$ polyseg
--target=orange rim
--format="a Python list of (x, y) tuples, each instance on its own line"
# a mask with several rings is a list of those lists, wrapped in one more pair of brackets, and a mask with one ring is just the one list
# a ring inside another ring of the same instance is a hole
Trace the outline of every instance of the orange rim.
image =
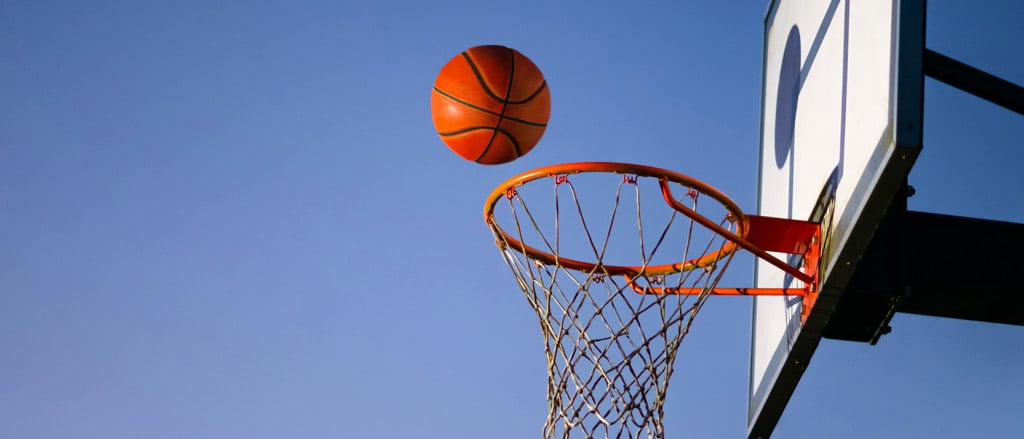
[(681, 210), (675, 207), (676, 202), (666, 182), (674, 182), (693, 189), (716, 200), (735, 217), (736, 235), (742, 237), (746, 235), (745, 216), (742, 211), (732, 200), (716, 189), (700, 181), (676, 172), (648, 166), (632, 164), (607, 162), (578, 162), (543, 167), (522, 173), (506, 181), (493, 190), (486, 200), (484, 211), (485, 221), (496, 235), (498, 247), (509, 247), (547, 265), (553, 265), (584, 272), (598, 272), (609, 275), (664, 275), (686, 271), (711, 265), (734, 252), (740, 246), (731, 239), (721, 247), (691, 260), (668, 264), (648, 266), (621, 266), (600, 264), (566, 258), (531, 247), (514, 238), (498, 225), (494, 217), (494, 210), (498, 202), (514, 193), (515, 189), (527, 183), (544, 178), (586, 173), (610, 173), (657, 178), (661, 184), (663, 196), (670, 207), (703, 224), (709, 220), (690, 209)]

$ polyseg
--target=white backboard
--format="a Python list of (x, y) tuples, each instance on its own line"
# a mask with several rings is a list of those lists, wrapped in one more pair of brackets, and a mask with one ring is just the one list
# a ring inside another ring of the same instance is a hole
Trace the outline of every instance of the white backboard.
[[(758, 215), (823, 222), (822, 293), (806, 322), (801, 322), (800, 298), (755, 297), (753, 311), (748, 436), (765, 437), (772, 431), (823, 333), (827, 320), (883, 214), (905, 178), (920, 147), (921, 82), (920, 56), (923, 49), (923, 1), (877, 0), (773, 0), (765, 18), (761, 140), (758, 199)], [(766, 262), (755, 264), (756, 287), (778, 287), (794, 281)]]

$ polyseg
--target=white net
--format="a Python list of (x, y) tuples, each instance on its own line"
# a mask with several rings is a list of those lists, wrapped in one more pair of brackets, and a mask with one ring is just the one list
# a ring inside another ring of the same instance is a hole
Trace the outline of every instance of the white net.
[[(705, 189), (662, 178), (601, 173), (550, 176), (509, 189), (488, 219), (504, 258), (539, 320), (546, 342), (549, 413), (542, 432), (544, 438), (664, 438), (665, 434), (662, 421), (665, 398), (679, 344), (689, 330), (694, 318), (733, 258), (728, 240), (668, 206), (662, 198), (662, 185), (671, 185), (671, 194), (683, 194), (678, 200), (700, 215), (735, 234), (738, 214), (701, 192)], [(683, 294), (653, 294), (657, 291), (690, 292)], [(597, 204), (586, 205), (584, 199)]]

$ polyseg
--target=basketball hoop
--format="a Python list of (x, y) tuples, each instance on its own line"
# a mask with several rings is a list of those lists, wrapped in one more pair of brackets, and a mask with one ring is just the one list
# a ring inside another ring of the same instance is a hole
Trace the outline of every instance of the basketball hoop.
[[(487, 199), (484, 216), (509, 267), (540, 321), (546, 342), (549, 413), (543, 429), (544, 438), (601, 437), (664, 438), (662, 416), (667, 387), (678, 347), (706, 299), (712, 295), (786, 295), (803, 297), (805, 319), (817, 294), (817, 265), (820, 243), (820, 226), (809, 222), (747, 215), (730, 199), (712, 187), (687, 176), (662, 169), (632, 164), (587, 162), (549, 166), (521, 174), (498, 186)], [(718, 284), (738, 249), (743, 249), (774, 265), (803, 285), (791, 288), (717, 288)], [(791, 253), (802, 257), (802, 270), (784, 262), (768, 252)], [(633, 256), (621, 263), (617, 258)]]

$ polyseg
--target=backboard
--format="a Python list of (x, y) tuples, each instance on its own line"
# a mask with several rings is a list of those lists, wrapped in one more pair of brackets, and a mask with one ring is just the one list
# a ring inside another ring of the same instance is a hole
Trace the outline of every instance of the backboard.
[[(754, 438), (770, 436), (823, 334), (826, 324), (890, 204), (900, 191), (920, 148), (923, 80), (921, 61), (924, 44), (924, 1), (773, 0), (765, 16), (761, 137), (758, 194), (758, 215), (816, 221), (823, 224), (820, 296), (806, 320), (801, 322), (801, 299), (781, 297), (754, 297), (747, 436)], [(791, 286), (794, 280), (766, 262), (755, 263), (755, 285), (761, 288)]]

